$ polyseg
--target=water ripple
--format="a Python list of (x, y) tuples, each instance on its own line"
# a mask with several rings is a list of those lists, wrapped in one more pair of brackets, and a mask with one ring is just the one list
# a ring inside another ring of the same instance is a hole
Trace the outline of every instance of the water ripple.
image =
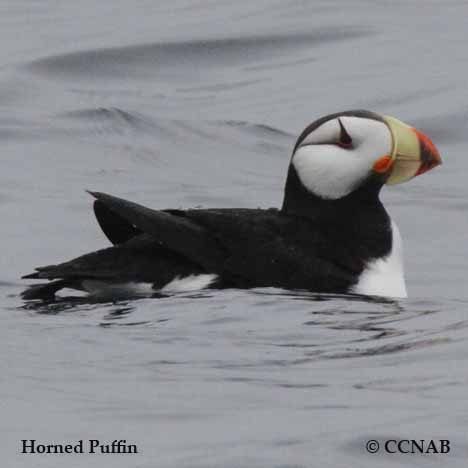
[(31, 62), (27, 66), (30, 70), (53, 76), (61, 76), (75, 79), (79, 78), (112, 80), (135, 78), (158, 79), (173, 79), (175, 70), (179, 74), (184, 70), (206, 74), (214, 68), (223, 67), (244, 66), (257, 63), (262, 58), (268, 56), (277, 56), (288, 51), (310, 50), (312, 48), (336, 42), (362, 38), (374, 34), (373, 30), (344, 27), (328, 27), (305, 33), (292, 35), (282, 35), (250, 36), (219, 39), (210, 39), (175, 42), (142, 44), (120, 47), (86, 50), (42, 58)]

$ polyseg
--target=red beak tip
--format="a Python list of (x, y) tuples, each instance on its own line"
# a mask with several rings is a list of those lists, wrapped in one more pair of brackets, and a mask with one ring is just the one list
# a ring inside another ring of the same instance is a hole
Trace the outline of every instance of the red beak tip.
[(422, 174), (442, 164), (442, 160), (439, 152), (437, 148), (429, 137), (423, 133), (415, 129), (414, 130), (417, 136), (420, 144), (421, 154), (421, 165), (416, 175)]

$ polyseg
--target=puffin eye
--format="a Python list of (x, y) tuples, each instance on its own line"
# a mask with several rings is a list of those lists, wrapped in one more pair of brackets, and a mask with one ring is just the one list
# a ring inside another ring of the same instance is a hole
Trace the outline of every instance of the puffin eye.
[(352, 148), (352, 139), (346, 130), (340, 119), (338, 119), (338, 120), (340, 127), (340, 136), (339, 140), (336, 144), (341, 147), (344, 148), (348, 148), (346, 149)]

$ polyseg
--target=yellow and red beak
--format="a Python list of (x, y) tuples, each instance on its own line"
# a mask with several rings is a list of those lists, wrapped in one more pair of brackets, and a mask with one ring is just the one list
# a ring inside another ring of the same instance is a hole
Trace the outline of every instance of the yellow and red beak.
[(384, 120), (391, 132), (393, 141), (392, 152), (389, 159), (390, 174), (385, 184), (392, 185), (402, 183), (407, 181), (434, 168), (442, 163), (439, 152), (428, 136), (419, 131), (414, 128), (407, 125), (399, 120), (389, 116), (384, 116)]

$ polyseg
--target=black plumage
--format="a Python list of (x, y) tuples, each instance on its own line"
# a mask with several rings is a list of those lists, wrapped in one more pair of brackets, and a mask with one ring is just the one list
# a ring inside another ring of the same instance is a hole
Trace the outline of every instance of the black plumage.
[[(99, 224), (113, 246), (77, 258), (61, 264), (37, 268), (35, 272), (24, 277), (30, 279), (45, 279), (53, 282), (31, 286), (22, 295), (28, 299), (50, 297), (63, 287), (82, 289), (84, 280), (96, 280), (112, 284), (145, 282), (153, 284), (156, 292), (174, 279), (204, 273), (218, 275), (213, 287), (275, 287), (323, 292), (344, 293), (351, 291), (368, 263), (391, 253), (392, 243), (391, 221), (379, 199), (379, 192), (386, 178), (372, 173), (349, 194), (334, 200), (321, 198), (305, 188), (301, 183), (294, 165), (290, 163), (284, 194), (282, 209), (216, 209), (154, 210), (129, 201), (99, 192), (89, 192), (95, 197), (94, 210)], [(330, 115), (313, 123), (300, 135), (293, 152), (309, 133), (329, 119), (342, 115), (382, 120), (375, 114), (363, 110)]]
[[(80, 288), (81, 280), (92, 279), (118, 283), (129, 282), (150, 282), (157, 290), (174, 278), (203, 273), (214, 273), (218, 275), (217, 287), (279, 287), (291, 289), (305, 289), (320, 292), (347, 292), (357, 279), (368, 260), (387, 254), (391, 246), (391, 235), (388, 216), (376, 196), (373, 203), (358, 191), (341, 200), (325, 201), (317, 197), (311, 208), (310, 201), (307, 216), (288, 210), (288, 204), (281, 210), (244, 209), (154, 210), (107, 194), (92, 192), (96, 199), (98, 221), (114, 246), (85, 255), (61, 264), (38, 268), (36, 272), (24, 278), (59, 280), (57, 286)], [(57, 289), (48, 285), (42, 290), (36, 286), (26, 294), (27, 299), (55, 293)], [(363, 196), (367, 204), (356, 209), (356, 200)]]

